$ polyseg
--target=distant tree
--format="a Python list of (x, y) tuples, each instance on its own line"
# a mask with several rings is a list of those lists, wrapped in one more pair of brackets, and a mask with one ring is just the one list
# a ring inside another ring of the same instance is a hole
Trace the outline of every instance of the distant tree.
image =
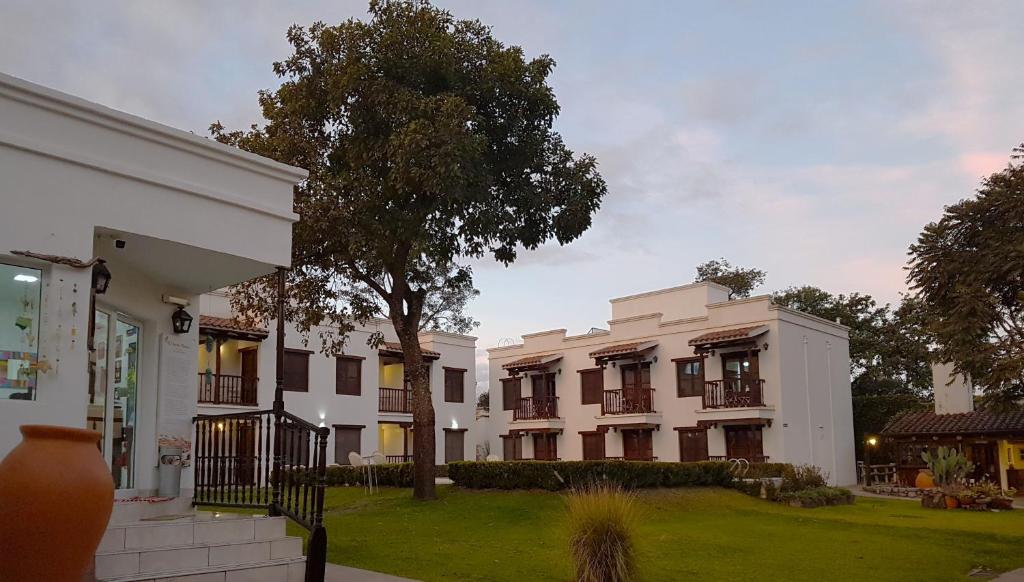
[[(443, 322), (458, 331), (472, 324), (461, 311), (472, 292), (472, 273), (465, 261), (489, 254), (505, 265), (515, 261), (518, 249), (534, 249), (553, 238), (565, 245), (586, 231), (607, 190), (591, 155), (574, 156), (551, 126), (560, 109), (547, 79), (555, 64), (547, 55), (527, 60), (520, 47), (502, 45), (480, 21), (457, 20), (449, 13), (420, 0), (399, 1), (371, 0), (368, 21), (350, 20), (336, 26), (291, 27), (287, 35), (295, 53), (273, 67), (283, 82), (277, 90), (259, 93), (266, 126), (228, 132), (217, 122), (210, 127), (217, 140), (309, 170), (310, 176), (295, 192), (295, 210), (300, 218), (294, 229), (287, 318), (305, 333), (319, 325), (325, 350), (339, 350), (353, 324), (381, 313), (391, 320), (399, 339), (413, 391), (414, 461), (414, 497), (434, 499), (435, 419), (427, 373), (417, 335), (425, 321)], [(261, 279), (240, 287), (234, 294), (235, 307), (242, 313), (266, 316), (273, 313), (271, 280)]]
[(729, 299), (749, 297), (753, 289), (764, 282), (766, 275), (764, 271), (754, 268), (733, 267), (725, 258), (721, 258), (708, 261), (697, 266), (697, 275), (694, 282), (710, 281), (730, 288)]
[(1015, 148), (1007, 167), (983, 180), (976, 196), (947, 207), (939, 221), (928, 224), (910, 250), (908, 281), (923, 306), (929, 327), (937, 342), (937, 360), (953, 363), (955, 371), (968, 376), (983, 389), (989, 404), (1010, 406), (1024, 398), (1024, 161), (1024, 144)]
[(489, 392), (483, 392), (478, 395), (477, 406), (478, 409), (489, 410)]

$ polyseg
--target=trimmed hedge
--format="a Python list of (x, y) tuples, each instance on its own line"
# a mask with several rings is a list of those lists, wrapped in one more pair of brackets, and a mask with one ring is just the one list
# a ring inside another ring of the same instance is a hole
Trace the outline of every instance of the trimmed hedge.
[(454, 462), (449, 465), (449, 478), (457, 485), (468, 488), (483, 489), (544, 489), (553, 491), (596, 483), (613, 483), (629, 489), (659, 487), (717, 486), (728, 487), (733, 484), (729, 462), (696, 462), (692, 463), (616, 461), (492, 461), (488, 462)]
[(777, 500), (795, 507), (812, 508), (825, 506), (844, 505), (853, 504), (855, 500), (854, 495), (848, 490), (843, 488), (826, 486), (820, 486), (797, 491), (781, 493)]
[[(410, 461), (406, 463), (374, 465), (375, 482), (380, 486), (389, 487), (413, 487), (413, 465)], [(359, 468), (347, 465), (331, 465), (326, 468), (326, 486), (350, 486), (363, 485), (366, 477), (366, 468)], [(311, 483), (315, 478), (315, 470), (306, 469), (292, 472), (293, 483), (300, 483), (308, 479)], [(288, 475), (290, 471), (285, 470), (285, 479)]]

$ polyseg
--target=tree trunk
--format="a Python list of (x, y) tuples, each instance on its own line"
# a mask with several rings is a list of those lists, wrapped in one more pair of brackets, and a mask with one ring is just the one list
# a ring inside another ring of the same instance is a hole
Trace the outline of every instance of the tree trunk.
[(421, 500), (436, 500), (435, 481), (435, 460), (436, 456), (435, 429), (435, 412), (432, 405), (429, 378), (429, 366), (425, 365), (419, 343), (418, 335), (416, 326), (396, 325), (403, 353), (405, 372), (408, 376), (412, 386), (414, 481), (414, 498)]

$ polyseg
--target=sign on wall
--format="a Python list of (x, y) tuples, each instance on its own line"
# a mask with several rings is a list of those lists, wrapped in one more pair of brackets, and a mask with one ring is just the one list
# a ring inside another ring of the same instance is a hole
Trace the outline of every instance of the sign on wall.
[(191, 451), (192, 418), (196, 410), (195, 390), (197, 358), (197, 344), (190, 336), (161, 334), (159, 360), (157, 426), (158, 446), (180, 447), (186, 455)]

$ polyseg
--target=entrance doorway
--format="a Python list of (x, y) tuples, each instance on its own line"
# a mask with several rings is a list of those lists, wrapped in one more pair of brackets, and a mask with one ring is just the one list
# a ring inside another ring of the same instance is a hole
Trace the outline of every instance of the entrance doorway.
[(101, 452), (110, 469), (116, 489), (134, 489), (135, 467), (136, 421), (142, 325), (127, 316), (104, 308), (97, 308), (95, 312), (95, 324), (93, 338), (96, 360), (89, 388), (89, 403), (87, 409), (87, 427), (101, 433)]
[(726, 448), (728, 459), (739, 458), (745, 459), (749, 462), (760, 462), (764, 460), (763, 451), (762, 426), (738, 425), (740, 426), (725, 426)]

